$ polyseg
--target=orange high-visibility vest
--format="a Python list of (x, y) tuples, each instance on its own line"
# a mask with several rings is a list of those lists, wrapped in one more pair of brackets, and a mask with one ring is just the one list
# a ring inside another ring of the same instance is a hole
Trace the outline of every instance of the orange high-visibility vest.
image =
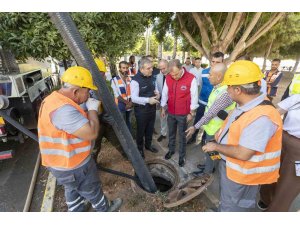
[(63, 106), (68, 104), (76, 108), (83, 116), (87, 118), (87, 115), (84, 111), (80, 106), (70, 99), (55, 91), (43, 100), (39, 113), (38, 128), (39, 144), (41, 155), (42, 161), (42, 165), (49, 167), (55, 167), (62, 168), (71, 169), (76, 167), (90, 155), (91, 147), (91, 141), (83, 140), (77, 137), (62, 130), (57, 129), (52, 123), (50, 116), (52, 112)]
[[(246, 112), (239, 118), (231, 124), (228, 133), (228, 145), (238, 146), (239, 144), (240, 137), (244, 129), (261, 116), (267, 116), (272, 122), (278, 126), (277, 130), (273, 136), (270, 139), (267, 145), (264, 153), (257, 152), (249, 160), (245, 161), (228, 157), (226, 157), (226, 172), (229, 179), (237, 183), (245, 185), (251, 185), (270, 184), (276, 182), (279, 176), (280, 160), (282, 141), (282, 120), (279, 113), (273, 106), (267, 105), (260, 105)], [(228, 117), (222, 126), (221, 130), (223, 130), (228, 121)], [(223, 132), (219, 132), (218, 139), (220, 142), (220, 134)], [(261, 132), (264, 132), (262, 123), (262, 128)]]

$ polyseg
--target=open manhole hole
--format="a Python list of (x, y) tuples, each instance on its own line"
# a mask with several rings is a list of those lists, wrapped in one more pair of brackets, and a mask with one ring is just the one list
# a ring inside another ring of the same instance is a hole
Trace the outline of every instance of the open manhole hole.
[[(146, 164), (149, 169), (150, 172), (157, 187), (157, 190), (164, 193), (169, 192), (175, 189), (178, 185), (179, 181), (179, 177), (176, 170), (174, 166), (167, 162), (163, 160), (159, 159), (155, 159), (147, 161), (146, 160)], [(144, 192), (148, 194), (153, 194), (155, 193), (150, 193), (143, 189), (142, 185), (138, 182), (137, 183), (133, 181), (132, 180), (131, 185), (132, 187), (135, 192)]]

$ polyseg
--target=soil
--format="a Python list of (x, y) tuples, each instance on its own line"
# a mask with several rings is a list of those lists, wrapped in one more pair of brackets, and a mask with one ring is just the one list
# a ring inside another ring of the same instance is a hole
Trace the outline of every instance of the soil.
[[(167, 195), (159, 192), (154, 195), (150, 195), (143, 192), (139, 193), (134, 192), (131, 187), (131, 181), (128, 179), (107, 173), (103, 172), (100, 172), (100, 177), (105, 195), (111, 200), (119, 197), (123, 199), (123, 204), (120, 211), (125, 212), (164, 212), (168, 211), (179, 212), (198, 212), (205, 211), (208, 206), (207, 202), (203, 196), (199, 196), (188, 202), (180, 206), (169, 209), (163, 207), (163, 201)], [(121, 155), (108, 141), (104, 139), (103, 147), (99, 155), (98, 162), (104, 167), (127, 173), (133, 175), (134, 173), (133, 169), (129, 161), (123, 158)], [(64, 190), (62, 186), (57, 186), (54, 207), (54, 211), (58, 212), (67, 211), (67, 207), (65, 203)], [(292, 73), (285, 72), (279, 86), (278, 95), (274, 98), (273, 103), (276, 105), (280, 100), (287, 86), (290, 82), (292, 78)]]

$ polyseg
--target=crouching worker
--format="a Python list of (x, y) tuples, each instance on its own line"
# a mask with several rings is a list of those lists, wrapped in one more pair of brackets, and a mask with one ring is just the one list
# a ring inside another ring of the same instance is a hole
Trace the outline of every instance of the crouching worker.
[[(64, 185), (66, 202), (69, 211), (76, 212), (87, 210), (87, 206), (86, 201), (90, 202), (95, 210), (100, 212), (113, 211), (117, 211), (122, 204), (122, 199), (117, 199), (110, 203), (104, 195), (101, 186), (96, 166), (94, 161), (91, 157), (92, 141), (96, 139), (99, 131), (98, 110), (100, 102), (89, 97), (89, 89), (97, 90), (93, 83), (91, 74), (88, 70), (79, 66), (68, 68), (62, 77), (63, 87), (49, 95), (42, 103), (39, 114), (38, 127), (39, 144), (42, 160), (42, 165), (46, 166), (51, 173), (56, 177), (58, 184)], [(87, 113), (79, 106), (86, 101)]]

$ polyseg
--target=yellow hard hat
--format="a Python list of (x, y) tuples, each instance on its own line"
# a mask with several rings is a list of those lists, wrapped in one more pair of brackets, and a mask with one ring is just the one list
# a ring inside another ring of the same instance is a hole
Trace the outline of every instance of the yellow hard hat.
[(107, 72), (105, 64), (101, 59), (96, 58), (95, 61), (96, 65), (97, 63), (98, 69), (102, 72)]
[(69, 68), (63, 73), (63, 74), (61, 78), (62, 81), (76, 86), (87, 88), (94, 90), (97, 90), (97, 88), (93, 83), (93, 81), (91, 73), (86, 68), (79, 66), (74, 66)]
[(240, 85), (252, 83), (260, 80), (263, 78), (263, 74), (260, 69), (258, 65), (251, 61), (245, 60), (240, 60), (231, 64), (225, 73), (224, 77), (223, 84), (228, 85)]

